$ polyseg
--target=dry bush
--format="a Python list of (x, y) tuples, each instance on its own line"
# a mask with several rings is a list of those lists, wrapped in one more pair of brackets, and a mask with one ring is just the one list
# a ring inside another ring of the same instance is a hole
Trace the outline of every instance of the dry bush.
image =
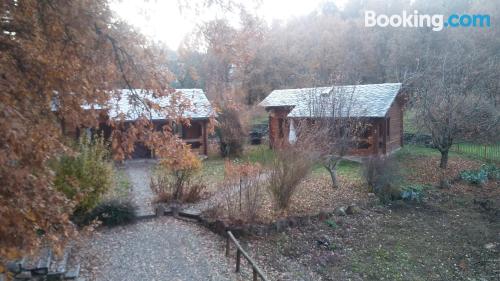
[(262, 205), (263, 193), (261, 187), (266, 177), (263, 169), (259, 164), (245, 163), (238, 163), (231, 161), (226, 161), (225, 168), (224, 182), (223, 183), (225, 204), (223, 208), (224, 215), (231, 220), (238, 220), (246, 222), (251, 222), (255, 221)]
[(199, 183), (193, 183), (195, 184), (191, 184), (187, 187), (186, 191), (183, 196), (182, 201), (182, 202), (189, 203), (194, 203), (199, 201), (202, 199), (202, 195), (205, 190), (206, 190), (207, 186), (203, 184)]
[(369, 191), (374, 192), (379, 198), (383, 202), (399, 199), (400, 195), (400, 187), (401, 176), (398, 164), (392, 157), (371, 157), (364, 161), (363, 166), (362, 175), (366, 182), (369, 188)]
[(166, 203), (175, 201), (185, 203), (192, 203), (200, 201), (203, 193), (206, 189), (206, 185), (202, 184), (202, 179), (195, 177), (191, 177), (187, 180), (183, 180), (182, 192), (176, 192), (178, 185), (178, 179), (169, 172), (164, 170), (160, 166), (154, 173), (150, 181), (150, 187), (155, 195), (154, 203)]
[(315, 160), (315, 155), (299, 144), (294, 144), (296, 145), (285, 146), (276, 150), (276, 156), (270, 167), (269, 174), (269, 180), (268, 189), (275, 205), (276, 209), (283, 210), (289, 206), (290, 201), (298, 186), (302, 181), (311, 171)]
[(223, 157), (232, 156), (241, 156), (243, 152), (244, 146), (247, 136), (247, 128), (246, 130), (244, 119), (242, 115), (243, 109), (235, 106), (224, 106), (219, 114), (217, 119), (218, 125), (216, 132), (220, 140), (220, 150)]

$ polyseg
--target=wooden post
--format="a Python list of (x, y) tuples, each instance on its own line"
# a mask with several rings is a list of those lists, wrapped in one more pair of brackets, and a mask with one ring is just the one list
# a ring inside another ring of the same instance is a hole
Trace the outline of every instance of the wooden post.
[(203, 143), (203, 153), (204, 155), (208, 155), (208, 145), (207, 128), (207, 122), (209, 121), (206, 121), (202, 123), (202, 127)]
[(387, 119), (388, 118), (384, 117), (383, 122), (383, 127), (382, 125), (383, 131), (383, 136), (382, 134), (383, 140), (383, 154), (386, 155), (387, 151)]
[(400, 108), (401, 119), (399, 120), (400, 122), (400, 146), (403, 147), (404, 145), (404, 131), (403, 118), (404, 114), (403, 107)]
[(268, 128), (269, 144), (269, 148), (272, 149), (273, 147), (274, 138), (273, 133), (273, 128), (272, 124), (273, 120), (272, 115), (272, 111), (269, 115), (268, 122)]
[(253, 266), (253, 281), (257, 281), (258, 276), (257, 271)]
[(239, 272), (240, 270), (241, 254), (241, 252), (238, 247), (236, 254), (236, 272)]

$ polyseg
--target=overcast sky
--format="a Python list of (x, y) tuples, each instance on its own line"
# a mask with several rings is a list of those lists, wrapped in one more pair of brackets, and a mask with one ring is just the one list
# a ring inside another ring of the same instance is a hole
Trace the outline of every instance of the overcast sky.
[[(216, 18), (227, 17), (231, 20), (236, 21), (237, 19), (235, 15), (229, 15), (214, 7), (202, 14), (196, 14), (193, 10), (185, 9), (180, 12), (178, 4), (178, 0), (125, 0), (112, 2), (111, 7), (119, 16), (131, 24), (139, 28), (139, 30), (154, 40), (162, 41), (168, 45), (172, 49), (176, 50), (184, 37), (196, 27), (196, 25), (204, 21)], [(344, 2), (346, 0), (264, 0), (250, 1), (243, 1), (248, 11), (256, 14), (260, 16), (270, 23), (276, 20), (284, 21), (295, 16), (305, 15), (317, 9), (322, 2), (331, 1), (338, 3)]]

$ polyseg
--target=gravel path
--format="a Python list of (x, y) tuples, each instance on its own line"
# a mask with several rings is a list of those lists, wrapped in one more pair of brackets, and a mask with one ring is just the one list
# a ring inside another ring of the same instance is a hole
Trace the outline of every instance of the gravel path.
[[(122, 281), (153, 280), (186, 281), (210, 281), (239, 280), (232, 272), (233, 267), (229, 264), (224, 255), (224, 242), (222, 238), (198, 225), (169, 217), (163, 217), (138, 222), (130, 225), (112, 228), (101, 228), (89, 237), (82, 240), (75, 258), (82, 266), (81, 276), (88, 280)], [(151, 201), (154, 196), (149, 188), (150, 174), (154, 161), (134, 160), (125, 162), (124, 168), (132, 185), (131, 197), (140, 209), (140, 213), (152, 213)]]
[(231, 280), (239, 279), (231, 272), (232, 268), (224, 256), (224, 241), (218, 236), (194, 224), (182, 221), (169, 217), (163, 217), (126, 226), (102, 230), (84, 242), (85, 246), (80, 249), (79, 254), (82, 267), (81, 275), (89, 280), (121, 281), (152, 280), (190, 281)]
[(143, 214), (153, 214), (154, 212), (152, 205), (152, 203), (154, 196), (150, 188), (150, 183), (151, 171), (156, 161), (152, 159), (146, 160), (129, 160), (124, 163), (124, 168), (132, 186), (131, 195), (132, 201), (139, 207), (138, 213), (142, 215)]

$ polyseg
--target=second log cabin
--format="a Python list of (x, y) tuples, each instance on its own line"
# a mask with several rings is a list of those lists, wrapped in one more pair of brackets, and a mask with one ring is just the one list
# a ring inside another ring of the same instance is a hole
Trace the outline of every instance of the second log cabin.
[(305, 119), (310, 120), (323, 117), (316, 116), (312, 100), (315, 96), (315, 103), (323, 96), (327, 97), (339, 92), (351, 93), (354, 101), (351, 111), (351, 117), (360, 118), (367, 125), (361, 136), (357, 136), (356, 144), (350, 150), (348, 155), (365, 157), (370, 156), (390, 154), (403, 146), (403, 112), (405, 101), (401, 83), (386, 83), (382, 84), (353, 85), (277, 90), (272, 91), (259, 105), (265, 108), (269, 115), (269, 138), (271, 149), (288, 143), (296, 134), (294, 126), (294, 122)]

